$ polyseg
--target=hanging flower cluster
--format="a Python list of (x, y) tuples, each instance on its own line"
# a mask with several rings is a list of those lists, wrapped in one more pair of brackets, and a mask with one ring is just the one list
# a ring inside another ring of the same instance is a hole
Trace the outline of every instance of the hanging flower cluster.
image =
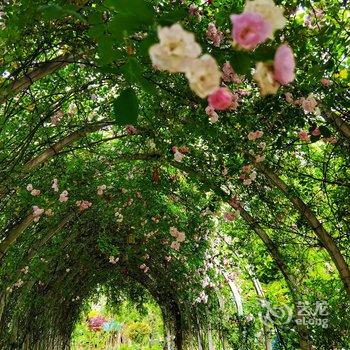
[(68, 113), (70, 116), (74, 116), (78, 111), (78, 109), (77, 105), (73, 102), (71, 103), (70, 104), (68, 108)]
[(214, 123), (218, 122), (219, 118), (219, 116), (215, 111), (215, 110), (212, 106), (208, 105), (205, 110), (206, 114), (208, 115), (209, 119), (212, 123)]
[(113, 264), (115, 264), (119, 261), (119, 257), (110, 256), (109, 258), (109, 262)]
[(28, 184), (26, 188), (28, 192), (29, 191), (30, 192), (32, 196), (38, 196), (42, 193), (41, 192), (39, 189), (35, 189), (32, 184)]
[(218, 30), (216, 27), (215, 23), (209, 23), (208, 28), (206, 34), (207, 39), (211, 41), (212, 41), (214, 46), (219, 47), (224, 37), (224, 33), (223, 32)]
[(124, 217), (118, 208), (116, 209), (115, 210), (115, 215), (114, 213), (116, 220), (117, 223), (122, 223), (124, 218)]
[(88, 326), (91, 331), (97, 332), (101, 331), (104, 324), (105, 322), (106, 324), (106, 319), (102, 316), (95, 316), (97, 317), (92, 317), (88, 319)]
[(222, 67), (222, 80), (227, 83), (234, 83), (238, 84), (242, 82), (243, 78), (244, 77), (239, 76), (234, 70), (231, 65), (227, 60)]
[(44, 214), (45, 210), (37, 206), (33, 206), (32, 208), (33, 210), (33, 214), (34, 218), (33, 220), (34, 222), (38, 222), (43, 214)]
[(277, 50), (275, 54), (274, 62), (257, 62), (254, 77), (260, 89), (261, 96), (263, 96), (271, 94), (275, 94), (281, 85), (286, 85), (293, 81), (295, 77), (295, 62), (293, 53), (291, 49), (287, 44), (282, 44)]
[(79, 209), (81, 212), (86, 210), (90, 208), (92, 205), (92, 203), (88, 201), (84, 200), (78, 200), (80, 201), (76, 201), (76, 205), (80, 208)]
[(54, 114), (51, 118), (51, 122), (54, 126), (58, 126), (59, 122), (60, 123), (62, 118), (64, 117), (64, 113), (60, 110), (58, 110), (58, 111), (54, 113)]
[(172, 149), (171, 149), (174, 155), (174, 160), (178, 162), (182, 162), (183, 159), (185, 155), (189, 153), (189, 148), (186, 146), (179, 147), (173, 146)]
[(149, 271), (149, 267), (145, 264), (144, 263), (140, 265), (140, 269), (145, 273), (147, 273)]
[(181, 243), (185, 242), (186, 238), (186, 237), (185, 233), (180, 231), (176, 228), (174, 227), (170, 227), (170, 232), (171, 236), (175, 238), (176, 240), (171, 243), (171, 248), (177, 251), (180, 249), (181, 245)]
[(257, 178), (257, 174), (256, 172), (250, 164), (249, 164), (242, 167), (242, 171), (239, 177), (239, 178), (243, 183), (244, 185), (248, 186), (252, 184), (256, 179)]
[(200, 303), (207, 304), (208, 300), (208, 295), (204, 292), (206, 291), (202, 291), (199, 295), (195, 301), (196, 303)]
[(262, 137), (263, 135), (263, 131), (257, 130), (258, 131), (251, 132), (248, 134), (248, 138), (250, 141), (254, 141)]
[[(214, 110), (225, 110), (229, 108), (237, 109), (237, 97), (225, 88), (220, 88), (221, 77), (226, 82), (238, 82), (239, 79), (227, 61), (224, 66), (222, 75), (216, 61), (211, 55), (205, 54), (201, 56), (202, 49), (196, 41), (193, 34), (183, 29), (180, 24), (175, 24), (170, 27), (158, 27), (159, 43), (152, 46), (149, 51), (152, 62), (155, 68), (173, 73), (184, 73), (189, 82), (190, 88), (201, 98), (209, 97), (209, 107), (206, 111), (212, 122), (216, 122), (218, 117)], [(269, 39), (273, 39), (275, 31), (281, 29), (285, 26), (286, 20), (283, 15), (283, 9), (275, 5), (273, 0), (256, 0), (247, 1), (243, 13), (231, 15), (233, 45), (246, 50), (252, 50)], [(273, 63), (269, 62), (257, 62), (254, 78), (259, 86), (261, 95), (275, 94), (280, 86), (288, 84), (294, 80), (295, 61), (292, 50), (287, 44), (283, 44), (277, 49)], [(224, 36), (216, 27), (214, 23), (210, 23), (206, 35), (208, 39), (212, 41), (215, 46), (219, 46)]]
[(191, 88), (199, 97), (204, 98), (215, 91), (219, 87), (221, 74), (215, 59), (211, 56), (207, 54), (200, 57), (202, 50), (200, 46), (195, 40), (194, 33), (186, 32), (179, 24), (175, 24), (170, 27), (158, 28), (158, 36), (161, 43), (153, 45), (150, 49), (150, 56), (153, 64), (157, 69), (164, 70), (174, 73), (185, 73)]
[(5, 24), (5, 12), (1, 11), (0, 12), (0, 30), (5, 29), (6, 25)]
[(252, 1), (247, 1), (243, 13), (239, 15), (234, 14), (230, 17), (233, 25), (233, 30), (232, 35), (235, 42), (242, 47), (250, 50), (269, 39), (272, 39), (275, 31), (281, 29), (285, 26), (286, 20), (283, 15), (283, 9), (274, 4), (273, 0), (256, 0)]
[(47, 209), (46, 211), (45, 209), (45, 214), (47, 217), (51, 217), (54, 216), (54, 211), (51, 209)]
[(238, 211), (236, 212), (226, 212), (224, 213), (224, 217), (225, 221), (234, 221), (237, 217), (239, 213)]
[(97, 193), (100, 197), (101, 196), (105, 193), (104, 192), (106, 189), (107, 188), (106, 185), (101, 185), (97, 187)]
[(67, 202), (69, 198), (68, 196), (68, 192), (69, 191), (65, 190), (60, 194), (59, 199), (59, 200), (61, 203), (66, 202)]
[(125, 129), (129, 136), (130, 135), (137, 135), (139, 131), (138, 131), (136, 127), (132, 125), (127, 125), (126, 124)]
[(59, 191), (58, 183), (58, 179), (54, 178), (56, 179), (53, 179), (53, 181), (52, 186), (51, 186), (54, 191), (57, 192)]

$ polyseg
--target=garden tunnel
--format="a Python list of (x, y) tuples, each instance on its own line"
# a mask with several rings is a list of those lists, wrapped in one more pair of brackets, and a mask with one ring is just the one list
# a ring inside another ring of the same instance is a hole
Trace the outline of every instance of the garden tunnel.
[(350, 349), (349, 190), (350, 186), (349, 37), (347, 30), (350, 15), (346, 1), (222, 0), (201, 1), (117, 0), (27, 0), (22, 2), (6, 0), (0, 7), (0, 349), (26, 350), (69, 349), (74, 326), (92, 293), (101, 287), (110, 301), (118, 305), (120, 292), (142, 303), (148, 294), (158, 303), (163, 316), (165, 339), (162, 350), (215, 350)]

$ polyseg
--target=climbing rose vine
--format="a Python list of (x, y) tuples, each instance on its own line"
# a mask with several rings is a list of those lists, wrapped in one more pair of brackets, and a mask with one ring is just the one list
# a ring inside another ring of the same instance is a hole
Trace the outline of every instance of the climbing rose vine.
[[(183, 29), (178, 23), (168, 27), (158, 27), (158, 33), (159, 43), (152, 46), (149, 51), (152, 62), (155, 68), (173, 73), (184, 73), (189, 83), (190, 88), (201, 98), (205, 98), (209, 96), (208, 100), (210, 108), (206, 111), (212, 122), (217, 122), (218, 118), (213, 110), (224, 110), (237, 107), (233, 101), (235, 96), (228, 89), (220, 87), (221, 81), (233, 81), (237, 78), (228, 61), (221, 72), (214, 57), (208, 54), (201, 55), (202, 49), (195, 39), (195, 35)], [(286, 22), (281, 8), (275, 5), (272, 0), (256, 0), (247, 2), (242, 14), (231, 14), (233, 46), (244, 50), (252, 50), (266, 41), (273, 38), (275, 31), (284, 27)], [(294, 79), (295, 62), (292, 50), (287, 44), (283, 44), (276, 50), (274, 62), (257, 62), (255, 69), (254, 78), (258, 84), (262, 95), (275, 94), (280, 86), (290, 84)], [(222, 33), (217, 30), (215, 24), (210, 23), (206, 34), (208, 39), (212, 41), (218, 48), (222, 40)]]

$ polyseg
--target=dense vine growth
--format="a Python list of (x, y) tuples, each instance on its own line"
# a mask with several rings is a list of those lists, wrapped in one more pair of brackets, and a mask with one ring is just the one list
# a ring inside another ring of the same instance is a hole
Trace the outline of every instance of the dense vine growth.
[(346, 0), (246, 0), (168, 0), (6, 0), (0, 6), (0, 349), (69, 349), (74, 326), (91, 297), (102, 290), (111, 305), (118, 305), (126, 298), (137, 304), (147, 303), (151, 297), (159, 304), (164, 321), (167, 349), (326, 349), (350, 349), (349, 191), (350, 187), (349, 46), (349, 12)]

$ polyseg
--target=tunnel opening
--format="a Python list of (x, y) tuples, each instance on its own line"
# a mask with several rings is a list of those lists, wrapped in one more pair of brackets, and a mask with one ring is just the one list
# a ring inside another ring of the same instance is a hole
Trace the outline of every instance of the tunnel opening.
[[(349, 16), (347, 1), (215, 0), (4, 0), (0, 2), (0, 350), (68, 350), (74, 347), (163, 347), (162, 350), (319, 350), (350, 349), (350, 217), (349, 213), (350, 165), (350, 121), (348, 95), (350, 62), (347, 27)], [(146, 327), (152, 314), (161, 326)]]
[(125, 290), (119, 289), (118, 294), (112, 294), (105, 288), (103, 287), (98, 289), (86, 300), (82, 302), (80, 314), (74, 326), (71, 338), (70, 346), (72, 350), (106, 349), (111, 350), (162, 350), (166, 342), (165, 331), (161, 309), (157, 303), (147, 290), (143, 289), (143, 293), (136, 298)]

